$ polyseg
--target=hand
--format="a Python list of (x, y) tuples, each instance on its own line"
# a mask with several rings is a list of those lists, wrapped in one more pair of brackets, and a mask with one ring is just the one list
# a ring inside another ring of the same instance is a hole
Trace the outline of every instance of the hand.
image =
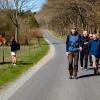
[(82, 47), (80, 47), (79, 50), (82, 51)]
[(89, 42), (85, 42), (84, 45), (87, 45), (88, 43)]
[(66, 52), (66, 56), (70, 55), (69, 54), (69, 52)]

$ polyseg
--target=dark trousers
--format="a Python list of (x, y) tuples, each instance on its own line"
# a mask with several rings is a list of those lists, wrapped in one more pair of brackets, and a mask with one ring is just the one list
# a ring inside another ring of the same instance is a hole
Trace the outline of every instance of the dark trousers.
[[(80, 63), (81, 67), (83, 67), (87, 69), (88, 63), (88, 55), (89, 55), (88, 51), (81, 51), (80, 54)], [(85, 65), (82, 64), (85, 63)]]
[(78, 68), (78, 62), (79, 56), (79, 52), (72, 52), (74, 53), (70, 53), (68, 56), (69, 68), (69, 72), (70, 76), (75, 75), (73, 76), (77, 76)]

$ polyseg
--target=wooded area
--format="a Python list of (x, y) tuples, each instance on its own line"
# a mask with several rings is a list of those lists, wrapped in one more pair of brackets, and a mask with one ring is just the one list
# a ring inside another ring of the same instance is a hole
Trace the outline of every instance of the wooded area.
[(39, 16), (43, 16), (43, 20), (45, 21), (47, 27), (52, 30), (59, 34), (59, 35), (63, 35), (69, 32), (71, 27), (76, 26), (81, 33), (84, 30), (88, 30), (89, 33), (96, 31), (99, 33), (100, 33), (100, 0), (48, 0), (48, 4), (43, 8), (42, 12), (39, 13)]
[[(39, 27), (38, 21), (37, 23), (35, 16), (34, 18), (35, 13), (31, 12), (31, 10), (34, 6), (34, 2), (33, 1), (35, 0), (0, 0), (0, 23), (1, 21), (0, 28), (0, 34), (4, 34), (7, 40), (7, 42), (10, 42), (10, 39), (13, 37), (15, 37), (16, 41), (21, 43), (22, 44), (28, 44), (29, 41), (34, 37), (41, 37), (41, 35), (42, 35), (40, 30), (38, 29)], [(31, 2), (32, 5), (27, 5)], [(27, 11), (25, 10), (27, 7)], [(37, 31), (37, 35), (36, 33)]]

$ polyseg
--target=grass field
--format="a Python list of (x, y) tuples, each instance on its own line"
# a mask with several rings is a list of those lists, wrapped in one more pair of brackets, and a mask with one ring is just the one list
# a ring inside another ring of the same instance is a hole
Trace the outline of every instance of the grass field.
[(1, 61), (0, 68), (0, 88), (9, 82), (12, 81), (22, 74), (23, 72), (27, 71), (30, 67), (38, 62), (43, 56), (47, 54), (49, 48), (48, 44), (43, 40), (45, 39), (41, 39), (41, 43), (40, 46), (36, 45), (36, 46), (31, 45), (29, 46), (21, 46), (21, 50), (17, 52), (17, 64), (18, 65), (14, 66), (11, 64), (10, 55), (10, 47), (4, 47), (5, 62), (6, 63), (2, 64), (2, 46), (0, 49), (0, 63)]

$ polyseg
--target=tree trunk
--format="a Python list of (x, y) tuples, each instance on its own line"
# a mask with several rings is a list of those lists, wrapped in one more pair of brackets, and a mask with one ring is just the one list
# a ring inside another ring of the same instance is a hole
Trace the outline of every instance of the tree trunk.
[(19, 26), (16, 26), (15, 34), (15, 38), (16, 42), (19, 42), (18, 36), (19, 34)]
[(19, 42), (18, 37), (19, 33), (19, 29), (18, 18), (18, 11), (16, 11), (16, 16), (15, 17), (16, 23), (15, 27), (16, 26), (15, 38), (16, 42)]

